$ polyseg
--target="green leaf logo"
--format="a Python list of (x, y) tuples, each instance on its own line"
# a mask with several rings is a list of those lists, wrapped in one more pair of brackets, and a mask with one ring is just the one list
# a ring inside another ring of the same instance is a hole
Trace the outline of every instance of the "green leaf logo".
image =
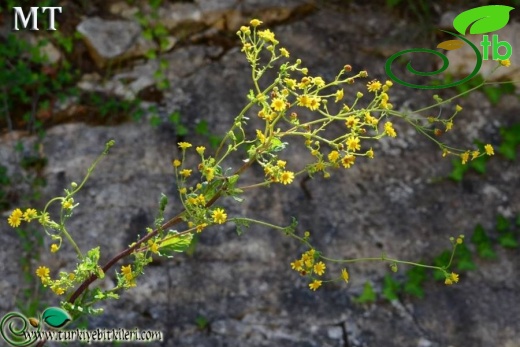
[(510, 17), (509, 12), (514, 9), (514, 7), (499, 5), (489, 5), (478, 7), (460, 13), (453, 21), (453, 25), (456, 30), (463, 35), (465, 35), (467, 29), (471, 26), (469, 34), (483, 34), (499, 30), (505, 26), (508, 22)]
[(61, 328), (68, 324), (72, 320), (68, 312), (60, 308), (56, 307), (51, 307), (44, 310), (41, 319), (50, 327), (55, 328)]

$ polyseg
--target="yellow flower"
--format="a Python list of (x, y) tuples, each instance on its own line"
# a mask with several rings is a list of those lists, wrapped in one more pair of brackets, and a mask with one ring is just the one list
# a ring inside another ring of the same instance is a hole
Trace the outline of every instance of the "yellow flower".
[(326, 265), (322, 262), (318, 262), (318, 263), (314, 265), (314, 272), (318, 275), (320, 276), (324, 274), (326, 267)]
[(263, 22), (257, 19), (252, 19), (250, 22), (250, 24), (254, 27), (256, 27), (262, 24)]
[(313, 282), (309, 284), (309, 288), (314, 291), (315, 291), (322, 285), (322, 281), (318, 280), (314, 280)]
[(277, 166), (280, 168), (285, 168), (287, 162), (282, 160), (278, 160), (277, 162)]
[(57, 295), (61, 295), (65, 293), (64, 289), (58, 286), (52, 286), (51, 288), (53, 292)]
[(447, 131), (451, 130), (453, 126), (453, 122), (452, 121), (448, 121), (446, 124), (446, 131)]
[(284, 82), (289, 89), (294, 90), (297, 84), (297, 81), (294, 79), (286, 78), (285, 77)]
[(203, 155), (206, 148), (203, 146), (200, 146), (196, 147), (196, 150), (198, 154), (202, 156)]
[(44, 212), (46, 213), (42, 213), (39, 218), (39, 223), (43, 225), (43, 226), (47, 226), (50, 222), (50, 217), (48, 212)]
[(191, 175), (192, 171), (191, 169), (184, 169), (180, 171), (180, 174), (185, 177), (187, 178), (188, 177)]
[(291, 55), (290, 54), (287, 50), (287, 49), (284, 48), (280, 48), (280, 54), (285, 57), (287, 58)]
[(23, 215), (24, 220), (28, 222), (34, 218), (38, 217), (37, 216), (37, 211), (35, 209), (27, 208)]
[(353, 155), (345, 155), (342, 160), (342, 164), (345, 168), (349, 168), (354, 164), (355, 160), (355, 156)]
[(338, 102), (343, 99), (344, 95), (344, 93), (343, 89), (340, 89), (336, 91), (335, 96), (335, 102)]
[(207, 226), (207, 223), (203, 223), (201, 224), (196, 227), (196, 231), (199, 233), (203, 231)]
[(265, 143), (266, 139), (265, 135), (259, 130), (257, 129), (256, 131), (257, 137), (260, 141), (261, 144)]
[(348, 128), (351, 128), (356, 127), (359, 121), (359, 119), (354, 116), (348, 116), (346, 119), (345, 123)]
[(187, 188), (183, 187), (184, 188), (179, 189), (179, 193), (182, 194), (186, 194), (187, 192)]
[(384, 126), (385, 131), (388, 135), (392, 137), (396, 137), (397, 135), (393, 127), (393, 124), (390, 122), (386, 122)]
[(491, 144), (487, 144), (484, 146), (486, 154), (490, 156), (493, 155), (494, 155), (494, 150)]
[(178, 144), (179, 148), (183, 149), (181, 150), (186, 150), (188, 148), (192, 147), (192, 144), (191, 144), (187, 142), (179, 142)]
[(445, 283), (446, 285), (450, 285), (454, 283), (458, 283), (459, 279), (459, 275), (453, 272), (452, 273), (446, 276)]
[(278, 43), (275, 39), (275, 34), (271, 31), (268, 29), (266, 29), (258, 32), (258, 36), (266, 41), (269, 41), (273, 43)]
[(456, 112), (458, 112), (462, 111), (463, 108), (459, 105), (455, 105), (457, 106), (455, 108)]
[(212, 180), (213, 180), (215, 171), (213, 167), (208, 167), (204, 169), (204, 174), (208, 182)]
[(73, 206), (73, 202), (74, 202), (72, 198), (62, 201), (62, 207), (65, 209), (71, 209)]
[(174, 167), (178, 167), (181, 166), (181, 161), (177, 159), (175, 159), (172, 163), (172, 164)]
[(371, 148), (366, 152), (366, 156), (371, 159), (375, 158), (374, 157), (374, 153), (372, 148)]
[(294, 179), (294, 173), (290, 171), (283, 171), (281, 174), (280, 181), (285, 185), (292, 183)]
[(304, 270), (303, 269), (303, 262), (300, 260), (296, 260), (290, 264), (292, 269), (298, 271)]
[(23, 216), (23, 212), (18, 208), (16, 208), (8, 218), (8, 222), (11, 227), (17, 227), (21, 224), (21, 220)]
[(345, 268), (343, 268), (341, 273), (341, 277), (347, 284), (349, 280), (349, 274)]
[(375, 81), (372, 81), (367, 84), (367, 88), (369, 92), (373, 92), (377, 91), (381, 89), (382, 85), (378, 80), (373, 80)]
[(324, 82), (323, 78), (318, 76), (319, 77), (314, 77), (313, 80), (314, 85), (318, 87), (323, 87), (325, 84), (325, 80)]
[(48, 278), (50, 274), (50, 270), (49, 268), (44, 266), (39, 266), (36, 271), (36, 275), (42, 279), (43, 280), (44, 278)]
[(347, 139), (347, 146), (350, 150), (355, 151), (360, 149), (360, 140), (359, 138), (355, 136), (352, 136)]
[(131, 281), (134, 278), (132, 272), (131, 265), (126, 265), (128, 266), (123, 266), (121, 267), (121, 271), (127, 281)]
[(466, 164), (466, 163), (469, 159), (470, 153), (469, 151), (464, 152), (466, 153), (461, 154), (462, 164)]
[(247, 35), (251, 34), (249, 33), (251, 32), (249, 27), (247, 26), (241, 26), (240, 29), (241, 32)]
[(227, 215), (223, 209), (219, 208), (216, 208), (212, 213), (212, 217), (214, 222), (220, 224), (224, 224), (227, 219)]
[(50, 250), (52, 253), (56, 253), (59, 249), (59, 246), (56, 244), (52, 244)]
[(152, 245), (151, 243), (149, 250), (150, 248), (150, 251), (156, 254), (158, 253), (159, 249), (159, 247), (157, 243), (153, 242), (152, 241)]
[(477, 158), (480, 154), (479, 150), (476, 150), (472, 152), (472, 157), (471, 159), (473, 160)]
[(337, 162), (340, 156), (338, 151), (333, 150), (333, 151), (330, 152), (328, 156), (329, 161), (333, 163)]
[(502, 66), (509, 67), (511, 64), (510, 59), (505, 59), (507, 60), (499, 60), (499, 64)]
[(298, 105), (299, 106), (310, 107), (311, 103), (311, 97), (308, 95), (301, 95), (297, 97)]
[(284, 111), (286, 107), (284, 100), (279, 98), (274, 98), (271, 104), (271, 107), (276, 111)]
[(319, 107), (321, 100), (321, 98), (316, 96), (311, 98), (310, 103), (308, 107), (311, 110), (317, 110)]

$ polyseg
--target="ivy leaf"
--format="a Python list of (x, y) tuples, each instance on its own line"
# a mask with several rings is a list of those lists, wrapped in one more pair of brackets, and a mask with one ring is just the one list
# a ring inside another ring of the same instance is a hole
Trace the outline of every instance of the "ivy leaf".
[(371, 283), (367, 281), (364, 285), (363, 291), (362, 291), (361, 295), (356, 298), (353, 299), (354, 302), (362, 304), (365, 303), (371, 303), (375, 302), (376, 298), (376, 294), (373, 289)]
[(454, 27), (460, 34), (465, 35), (468, 28), (470, 27), (469, 34), (484, 34), (498, 30), (506, 26), (510, 19), (509, 12), (514, 9), (514, 7), (499, 5), (488, 5), (484, 6), (478, 7), (462, 12), (454, 19), (453, 24)]
[(515, 236), (512, 232), (502, 233), (498, 238), (498, 240), (501, 246), (505, 248), (518, 248), (519, 244)]
[(472, 259), (472, 254), (468, 247), (467, 248), (466, 244), (462, 244), (457, 247), (455, 255), (456, 259), (458, 259), (457, 264), (457, 268), (460, 272), (464, 271), (475, 270), (476, 266)]
[(496, 228), (499, 233), (501, 233), (509, 231), (510, 227), (510, 223), (508, 219), (503, 216), (504, 215), (499, 214), (497, 217), (497, 219)]
[(72, 319), (68, 313), (68, 312), (60, 308), (56, 307), (52, 307), (45, 309), (42, 315), (42, 319), (48, 327), (57, 328), (61, 328), (68, 324)]

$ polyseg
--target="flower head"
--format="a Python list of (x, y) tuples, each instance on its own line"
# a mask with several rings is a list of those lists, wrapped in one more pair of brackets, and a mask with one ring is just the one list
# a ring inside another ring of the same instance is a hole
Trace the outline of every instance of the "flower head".
[(384, 126), (385, 132), (386, 132), (388, 136), (394, 137), (398, 136), (397, 135), (393, 127), (393, 124), (390, 122), (386, 122)]
[(59, 246), (56, 244), (52, 244), (50, 250), (52, 253), (56, 253), (59, 249)]
[(342, 160), (342, 164), (345, 168), (349, 168), (354, 164), (355, 160), (355, 157), (356, 156), (348, 154), (350, 155), (345, 155)]
[(224, 210), (220, 208), (216, 208), (212, 213), (212, 217), (214, 222), (220, 224), (221, 224), (225, 223), (227, 219), (227, 215)]
[(176, 159), (174, 160), (173, 160), (172, 164), (174, 167), (178, 167), (182, 165), (180, 164), (182, 164), (180, 160)]
[(21, 223), (22, 218), (23, 216), (23, 212), (18, 208), (16, 208), (8, 218), (8, 222), (11, 227), (18, 227)]
[(493, 155), (494, 155), (494, 150), (491, 144), (486, 144), (484, 147), (486, 154), (490, 156)]
[(347, 139), (347, 146), (349, 150), (355, 151), (360, 149), (360, 140), (359, 138), (355, 136), (352, 136)]
[(39, 266), (36, 271), (36, 275), (42, 279), (43, 280), (44, 278), (48, 278), (50, 274), (50, 270), (49, 268), (44, 266)]
[(315, 273), (320, 276), (324, 274), (326, 267), (326, 266), (323, 262), (319, 262), (314, 265), (314, 273)]
[(271, 107), (276, 111), (284, 111), (286, 107), (285, 102), (284, 100), (279, 98), (274, 98), (271, 104)]
[(179, 142), (178, 144), (179, 148), (183, 149), (181, 150), (186, 150), (188, 148), (192, 147), (192, 144), (187, 142)]
[(187, 178), (188, 177), (191, 175), (192, 171), (191, 169), (184, 169), (180, 171), (180, 174), (185, 177)]
[(341, 277), (347, 284), (349, 280), (349, 274), (345, 268), (343, 268), (341, 273)]
[(315, 291), (322, 285), (322, 281), (318, 280), (314, 280), (313, 282), (309, 284), (309, 288), (314, 291)]
[(290, 54), (287, 49), (284, 48), (280, 48), (280, 54), (285, 57), (287, 58), (291, 55)]
[(499, 60), (499, 63), (501, 66), (508, 67), (511, 65), (510, 59), (506, 59), (504, 60)]
[(294, 179), (294, 173), (290, 171), (283, 171), (281, 174), (280, 181), (285, 185), (292, 183)]
[(251, 26), (256, 27), (262, 24), (263, 22), (257, 19), (252, 19), (250, 22)]
[(344, 95), (344, 90), (342, 89), (340, 89), (336, 91), (335, 96), (335, 102), (338, 102), (343, 99)]
[(373, 80), (367, 84), (367, 88), (369, 92), (375, 92), (381, 89), (382, 85), (378, 80)]
[(29, 208), (24, 212), (23, 216), (24, 220), (28, 222), (37, 217), (37, 211), (34, 209)]

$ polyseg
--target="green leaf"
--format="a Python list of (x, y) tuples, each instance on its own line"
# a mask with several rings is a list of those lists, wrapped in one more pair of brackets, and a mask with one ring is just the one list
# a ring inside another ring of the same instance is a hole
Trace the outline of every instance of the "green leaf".
[(233, 218), (233, 220), (232, 220), (235, 224), (236, 225), (236, 229), (237, 235), (241, 236), (244, 233), (245, 229), (249, 228), (250, 224), (251, 223), (247, 220), (246, 220), (239, 218)]
[(401, 284), (391, 276), (387, 274), (384, 279), (382, 293), (384, 297), (390, 301), (398, 299), (398, 295), (400, 291)]
[(499, 236), (498, 240), (501, 246), (505, 248), (518, 248), (519, 244), (516, 238), (514, 233), (510, 232), (506, 233), (504, 233)]
[(371, 303), (375, 302), (376, 298), (376, 294), (373, 289), (371, 283), (367, 281), (364, 285), (363, 291), (362, 291), (361, 295), (356, 298), (353, 299), (354, 302), (362, 304), (365, 303)]
[(479, 223), (475, 228), (473, 234), (471, 238), (471, 242), (477, 247), (477, 252), (480, 257), (485, 258), (492, 259), (496, 258), (496, 255), (492, 248), (491, 242), (483, 227)]
[(460, 272), (464, 271), (475, 270), (476, 266), (472, 259), (472, 253), (469, 249), (466, 244), (462, 243), (464, 244), (458, 245), (458, 246), (455, 253), (455, 258), (457, 261), (457, 268)]
[(61, 328), (68, 324), (72, 319), (68, 313), (68, 312), (60, 308), (56, 307), (51, 307), (46, 309), (45, 309), (42, 315), (42, 319), (49, 327), (56, 328)]
[(462, 163), (460, 159), (452, 159), (452, 170), (448, 177), (457, 182), (463, 181), (462, 180), (464, 175), (469, 169), (469, 165), (465, 164), (467, 165), (462, 164)]
[(173, 257), (173, 252), (182, 252), (186, 251), (189, 247), (191, 243), (193, 238), (193, 234), (189, 233), (185, 234), (180, 234), (175, 230), (169, 230), (166, 236), (158, 243), (160, 256)]
[(404, 287), (404, 292), (417, 297), (422, 298), (424, 297), (423, 283), (426, 278), (426, 273), (425, 268), (416, 266), (412, 268), (406, 272), (407, 278)]
[(454, 27), (460, 34), (465, 35), (468, 28), (471, 26), (469, 34), (483, 34), (498, 30), (506, 26), (509, 20), (509, 12), (514, 9), (514, 7), (499, 5), (488, 5), (484, 6), (478, 7), (462, 12), (454, 19), (453, 24)]
[(207, 121), (206, 120), (202, 120), (198, 122), (195, 127), (195, 133), (199, 135), (208, 135), (209, 133), (209, 126)]
[(487, 156), (483, 156), (478, 158), (477, 158), (469, 162), (469, 166), (474, 169), (477, 173), (481, 174), (485, 174), (487, 161), (489, 157)]
[(496, 228), (499, 233), (501, 233), (506, 232), (510, 230), (510, 223), (508, 219), (503, 216), (504, 215), (499, 214), (497, 217)]

